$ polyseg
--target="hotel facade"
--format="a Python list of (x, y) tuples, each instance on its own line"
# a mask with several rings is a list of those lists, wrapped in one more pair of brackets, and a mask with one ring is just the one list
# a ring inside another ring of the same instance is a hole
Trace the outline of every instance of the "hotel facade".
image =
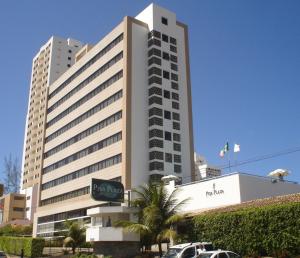
[[(37, 208), (34, 214), (34, 236), (49, 237), (61, 235), (64, 220), (72, 219), (87, 223), (91, 221), (87, 213), (88, 209), (98, 207), (106, 204), (93, 200), (90, 196), (90, 183), (92, 178), (121, 181), (127, 191), (146, 182), (150, 179), (159, 180), (164, 175), (176, 175), (184, 183), (195, 180), (194, 170), (191, 92), (189, 64), (188, 35), (187, 26), (177, 20), (175, 14), (158, 6), (152, 4), (134, 18), (127, 16), (116, 27), (94, 46), (77, 44), (77, 51), (74, 51), (73, 63), (56, 79), (44, 85), (47, 89), (45, 96), (44, 122), (41, 135), (41, 153), (38, 163), (41, 167), (35, 183), (38, 187)], [(23, 185), (25, 190), (32, 186), (28, 181), (27, 169), (28, 159), (36, 166), (36, 162), (28, 151), (28, 128), (25, 143), (25, 155)], [(35, 96), (30, 96), (30, 101), (35, 100)]]

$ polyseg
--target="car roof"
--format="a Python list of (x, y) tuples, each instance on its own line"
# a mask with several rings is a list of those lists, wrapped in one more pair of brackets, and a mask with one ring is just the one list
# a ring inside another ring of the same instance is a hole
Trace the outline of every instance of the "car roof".
[(219, 249), (220, 250), (205, 251), (200, 254), (212, 253), (215, 254), (222, 252), (230, 252), (235, 253), (233, 251), (225, 250), (223, 250)]
[(170, 249), (175, 248), (181, 248), (181, 249), (189, 246), (193, 246), (196, 244), (192, 243), (184, 243), (186, 244), (181, 244), (175, 245), (171, 247), (170, 248)]

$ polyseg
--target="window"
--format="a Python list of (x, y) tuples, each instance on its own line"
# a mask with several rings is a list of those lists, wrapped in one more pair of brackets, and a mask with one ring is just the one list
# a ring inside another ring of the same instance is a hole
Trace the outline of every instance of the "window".
[(170, 42), (171, 44), (176, 45), (177, 44), (177, 40), (175, 38), (171, 37), (170, 38)]
[(162, 79), (161, 78), (156, 76), (152, 76), (148, 81), (149, 86), (150, 85), (154, 83), (161, 85), (162, 83)]
[(170, 55), (168, 53), (164, 52), (163, 53), (163, 59), (169, 61), (170, 59)]
[(68, 60), (71, 60), (71, 57), (68, 57)]
[(161, 37), (161, 33), (155, 30), (152, 30), (152, 31), (148, 33), (148, 39), (150, 39), (152, 37), (160, 38)]
[(164, 17), (162, 17), (161, 20), (162, 24), (167, 25), (168, 25), (168, 19)]
[(181, 151), (181, 145), (177, 143), (173, 143), (173, 149), (176, 151)]
[(174, 120), (180, 121), (180, 114), (175, 112), (172, 113), (173, 119)]
[(153, 55), (161, 57), (161, 50), (154, 48), (153, 48), (149, 50), (148, 53), (148, 57), (151, 57)]
[(177, 122), (173, 122), (173, 129), (178, 130), (180, 130), (180, 124)]
[(14, 196), (14, 200), (24, 200), (25, 198), (26, 197), (20, 196)]
[(157, 75), (161, 76), (162, 74), (162, 70), (156, 67), (153, 67), (149, 69), (148, 72), (148, 76)]
[(177, 102), (172, 101), (172, 108), (177, 109), (178, 111), (179, 107), (179, 103)]
[[(174, 167), (174, 172), (177, 173), (181, 173), (182, 172), (181, 165), (179, 165), (175, 164)], [(192, 257), (193, 257), (193, 256), (192, 255)]]
[(167, 35), (163, 34), (162, 35), (162, 39), (164, 42), (168, 42), (169, 40)]
[(149, 138), (157, 137), (158, 138), (163, 138), (163, 131), (159, 129), (153, 129), (149, 131)]
[(162, 105), (162, 98), (157, 96), (151, 96), (153, 97), (149, 98), (148, 103), (149, 105), (156, 104)]
[(162, 109), (155, 107), (154, 107), (150, 109), (149, 112), (149, 117), (154, 116), (160, 116), (161, 118), (162, 114)]
[(153, 151), (149, 153), (149, 159), (152, 160), (154, 159), (163, 160), (163, 152), (155, 151)]
[(17, 207), (13, 207), (13, 211), (23, 212), (24, 210), (24, 208)]
[(178, 93), (172, 92), (172, 99), (177, 100), (179, 100), (179, 94)]
[(163, 78), (168, 79), (170, 79), (170, 73), (167, 71), (163, 71)]
[(195, 255), (195, 247), (192, 247), (188, 248), (183, 252), (182, 257), (183, 258), (193, 258)]
[(169, 163), (172, 163), (172, 154), (170, 153), (165, 153), (165, 161)]
[(151, 87), (148, 91), (149, 96), (155, 95), (153, 94), (160, 95), (161, 97), (162, 93), (162, 89), (157, 87)]
[(181, 155), (178, 155), (174, 154), (174, 162), (177, 163), (181, 163)]
[(149, 148), (155, 148), (153, 147), (163, 148), (163, 140), (155, 139), (151, 139), (149, 142)]
[(170, 99), (170, 91), (164, 90), (164, 98)]
[(175, 81), (178, 81), (178, 75), (177, 74), (171, 73), (171, 79)]
[(222, 252), (218, 254), (218, 258), (228, 258), (225, 252)]
[(163, 162), (151, 162), (149, 165), (149, 167), (150, 171), (157, 170), (162, 171), (164, 170), (164, 166)]
[(171, 132), (165, 131), (165, 140), (171, 141), (172, 140), (172, 136)]
[(69, 53), (72, 53), (72, 50), (68, 50)]
[(154, 56), (152, 57), (148, 60), (148, 66), (152, 65), (153, 64), (161, 65), (161, 59)]
[(164, 118), (167, 119), (171, 119), (171, 112), (166, 110), (164, 112)]
[(27, 196), (26, 199), (26, 200), (30, 200), (31, 196)]
[(179, 89), (178, 84), (178, 83), (172, 81), (171, 84), (172, 89), (178, 90)]
[(177, 56), (171, 55), (170, 58), (172, 62), (177, 63)]
[(170, 45), (170, 51), (171, 51), (175, 53), (177, 53), (177, 47), (176, 47), (172, 45)]
[(69, 64), (67, 64), (67, 67), (71, 67), (71, 65)]
[(149, 40), (148, 43), (148, 47), (151, 47), (152, 45), (159, 46), (160, 48), (161, 44), (161, 41), (155, 38), (153, 38)]
[(163, 120), (161, 118), (155, 117), (151, 117), (153, 118), (149, 119), (149, 126), (157, 125), (162, 126), (163, 124)]
[(178, 66), (176, 64), (172, 63), (171, 64), (171, 69), (175, 71), (178, 71)]

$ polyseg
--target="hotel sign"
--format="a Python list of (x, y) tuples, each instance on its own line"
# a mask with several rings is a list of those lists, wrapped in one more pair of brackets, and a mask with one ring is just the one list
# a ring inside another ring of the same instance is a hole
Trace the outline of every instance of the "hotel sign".
[(211, 197), (216, 195), (220, 195), (224, 194), (224, 190), (222, 189), (216, 189), (216, 185), (217, 184), (213, 183), (212, 191), (206, 191), (206, 197)]
[(124, 200), (124, 187), (122, 183), (114, 181), (108, 180), (96, 179), (92, 178), (91, 185), (91, 196), (94, 200), (98, 201), (119, 202), (123, 202)]

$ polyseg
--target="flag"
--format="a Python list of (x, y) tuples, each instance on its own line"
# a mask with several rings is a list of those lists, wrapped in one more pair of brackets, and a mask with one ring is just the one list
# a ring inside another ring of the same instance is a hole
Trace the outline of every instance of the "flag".
[(235, 154), (236, 152), (240, 152), (240, 145), (238, 144), (234, 144), (234, 150)]
[(220, 152), (219, 155), (220, 157), (224, 157), (225, 153), (229, 151), (229, 143), (227, 142), (224, 147)]

